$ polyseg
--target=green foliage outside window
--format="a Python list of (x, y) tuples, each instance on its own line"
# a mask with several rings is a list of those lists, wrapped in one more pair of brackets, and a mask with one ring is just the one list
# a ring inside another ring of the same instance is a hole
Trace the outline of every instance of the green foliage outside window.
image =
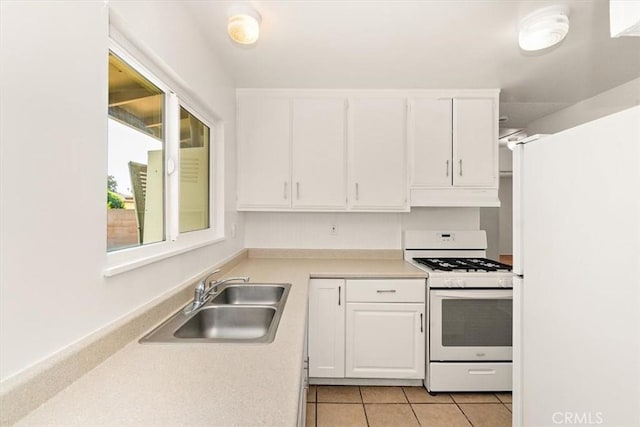
[(107, 180), (107, 209), (124, 209), (125, 206), (124, 201), (116, 192), (117, 190), (117, 183), (115, 179), (112, 175), (108, 175)]

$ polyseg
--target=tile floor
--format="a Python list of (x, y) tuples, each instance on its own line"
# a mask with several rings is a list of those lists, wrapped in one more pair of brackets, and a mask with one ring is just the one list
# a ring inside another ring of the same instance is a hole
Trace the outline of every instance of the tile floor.
[(511, 427), (511, 393), (444, 393), (432, 396), (422, 387), (324, 386), (310, 386), (307, 398), (307, 410), (306, 427), (368, 426), (373, 427), (389, 426), (394, 427), (418, 427), (422, 426), (435, 427), (485, 427)]

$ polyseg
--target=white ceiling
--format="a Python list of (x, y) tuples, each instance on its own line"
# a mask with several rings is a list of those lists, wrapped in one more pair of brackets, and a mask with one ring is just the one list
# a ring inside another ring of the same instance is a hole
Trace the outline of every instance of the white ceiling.
[[(640, 37), (609, 38), (608, 0), (411, 0), (319, 0), (257, 1), (249, 2), (262, 14), (261, 37), (255, 46), (241, 47), (231, 42), (226, 33), (227, 8), (235, 1), (186, 1), (194, 20), (210, 43), (213, 50), (234, 76), (237, 87), (298, 88), (424, 88), (428, 89), (501, 88), (501, 115), (509, 116), (506, 127), (522, 127), (533, 120), (640, 76)], [(570, 32), (562, 43), (543, 52), (529, 53), (520, 50), (517, 41), (518, 21), (533, 10), (552, 4), (564, 4), (570, 7)]]

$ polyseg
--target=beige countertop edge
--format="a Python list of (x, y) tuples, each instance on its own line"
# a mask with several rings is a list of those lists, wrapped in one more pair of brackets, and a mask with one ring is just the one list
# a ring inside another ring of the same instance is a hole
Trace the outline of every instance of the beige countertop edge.
[[(192, 425), (212, 424), (225, 426), (260, 425), (296, 425), (307, 308), (309, 277), (324, 278), (424, 278), (427, 274), (401, 260), (357, 259), (310, 259), (254, 258), (240, 258), (224, 275), (250, 275), (252, 282), (290, 282), (292, 286), (274, 342), (270, 344), (231, 344), (201, 345), (139, 344), (136, 339), (163, 319), (143, 322), (144, 328), (137, 325), (135, 337), (122, 347), (116, 348), (86, 374), (72, 380), (70, 384), (34, 410), (19, 421), (17, 425)], [(23, 394), (21, 403), (34, 404)], [(176, 311), (165, 308), (164, 318)], [(167, 388), (170, 393), (157, 393)]]
[[(206, 271), (186, 280), (178, 286), (166, 292), (138, 309), (100, 330), (77, 342), (48, 358), (0, 383), (0, 426), (12, 425), (80, 378), (148, 330), (154, 325), (158, 324), (185, 304), (192, 295), (192, 284)], [(245, 248), (209, 268), (206, 272), (219, 267), (223, 275), (247, 258), (248, 252)]]
[(392, 279), (426, 279), (428, 275), (424, 272), (412, 272), (408, 271), (406, 272), (380, 273), (381, 272), (369, 273), (355, 273), (333, 272), (313, 272), (309, 274), (310, 278), (322, 279), (323, 278), (330, 279), (328, 278), (345, 279), (367, 279), (371, 278)]

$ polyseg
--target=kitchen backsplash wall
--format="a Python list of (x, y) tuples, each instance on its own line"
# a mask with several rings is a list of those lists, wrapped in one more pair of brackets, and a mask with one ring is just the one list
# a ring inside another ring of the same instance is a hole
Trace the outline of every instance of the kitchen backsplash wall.
[[(475, 230), (479, 229), (479, 208), (413, 208), (410, 213), (293, 213), (271, 212), (245, 212), (245, 246), (249, 248), (289, 248), (312, 249), (402, 249), (402, 229), (444, 229)], [(332, 226), (336, 226), (336, 231), (332, 234)]]

